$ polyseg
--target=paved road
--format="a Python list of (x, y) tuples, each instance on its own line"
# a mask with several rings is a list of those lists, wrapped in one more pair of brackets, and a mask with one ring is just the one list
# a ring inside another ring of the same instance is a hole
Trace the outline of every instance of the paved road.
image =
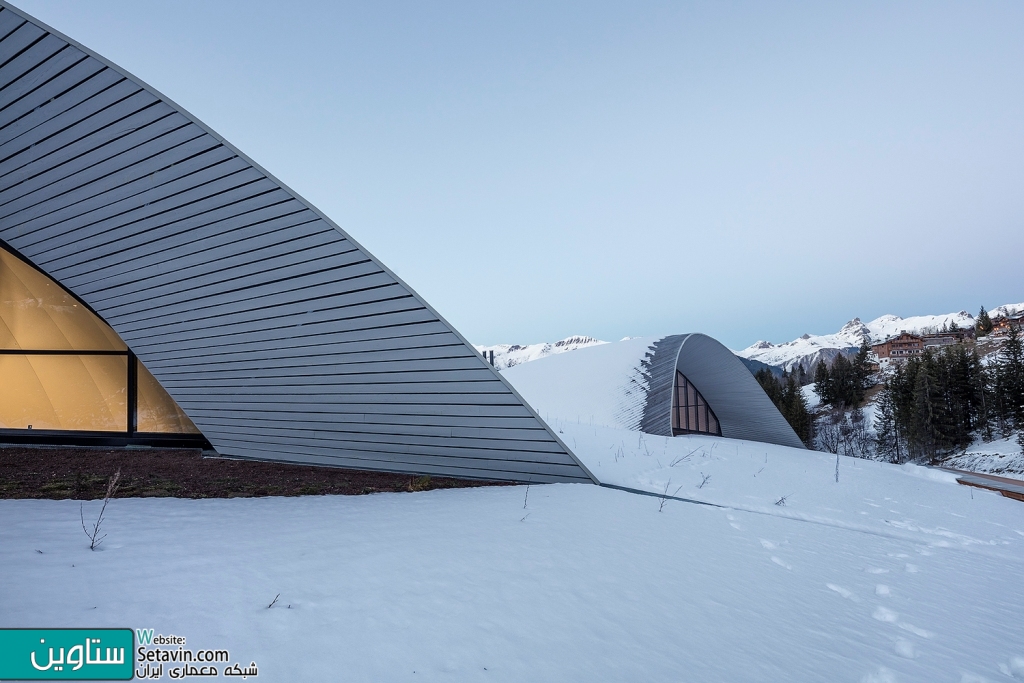
[(1024, 502), (1024, 481), (1015, 479), (986, 474), (976, 473), (944, 468), (958, 476), (959, 483), (966, 485), (998, 491), (1004, 496)]

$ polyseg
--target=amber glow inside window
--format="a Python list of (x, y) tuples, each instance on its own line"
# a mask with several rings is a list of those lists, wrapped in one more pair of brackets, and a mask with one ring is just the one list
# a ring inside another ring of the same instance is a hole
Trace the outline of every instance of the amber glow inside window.
[(131, 351), (112, 328), (52, 279), (0, 245), (0, 429), (135, 433), (200, 434), (199, 430)]
[(697, 389), (682, 373), (677, 371), (675, 381), (672, 421), (673, 433), (677, 435), (687, 433), (702, 433), (721, 436), (720, 423), (711, 408)]

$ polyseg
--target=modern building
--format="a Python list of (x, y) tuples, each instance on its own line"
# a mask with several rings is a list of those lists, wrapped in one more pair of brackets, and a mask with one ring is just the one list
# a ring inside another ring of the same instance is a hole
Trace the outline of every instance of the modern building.
[(64, 440), (79, 443), (148, 443), (204, 441), (224, 456), (478, 478), (545, 481), (593, 481), (584, 467), (491, 366), (427, 303), (328, 218), (166, 97), (120, 68), (8, 4), (0, 2), (0, 286), (4, 329), (0, 359), (0, 441)]
[(629, 430), (666, 437), (688, 434), (702, 434), (803, 448), (802, 442), (739, 358), (716, 340), (703, 334), (686, 334), (634, 339), (580, 349), (518, 365), (502, 372), (549, 423), (571, 422)]
[[(0, 443), (197, 445), (229, 457), (498, 480), (592, 482), (592, 475), (511, 384), (417, 294), (332, 221), (180, 107), (137, 78), (5, 2), (0, 2)], [(654, 373), (650, 416), (643, 428), (662, 434), (693, 431), (793, 443), (752, 387), (758, 386), (739, 362), (709, 375), (700, 367), (699, 348), (719, 359), (713, 340), (694, 335), (663, 340), (654, 361), (673, 356), (682, 375)]]

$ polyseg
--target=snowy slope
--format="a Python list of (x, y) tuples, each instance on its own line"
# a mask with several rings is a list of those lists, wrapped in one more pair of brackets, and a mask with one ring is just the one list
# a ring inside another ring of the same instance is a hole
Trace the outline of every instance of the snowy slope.
[(1014, 316), (1024, 312), (1024, 303), (1018, 304), (1009, 304), (998, 307), (988, 312), (991, 318), (999, 317)]
[(630, 429), (638, 428), (646, 400), (647, 380), (640, 365), (658, 337), (630, 339), (581, 349), (569, 355), (542, 359), (508, 369), (503, 374), (543, 419), (553, 418)]
[(588, 336), (577, 335), (552, 343), (541, 343), (529, 345), (519, 345), (501, 344), (489, 346), (479, 345), (474, 347), (481, 353), (493, 352), (495, 357), (495, 367), (501, 370), (552, 355), (608, 343)]
[[(1024, 582), (1024, 504), (947, 482), (948, 475), (843, 459), (837, 485), (831, 456), (701, 436), (659, 439), (615, 429), (563, 423), (559, 431), (608, 482), (704, 500), (724, 507), (687, 503), (586, 485), (481, 488), (420, 493), (218, 500), (122, 499), (109, 504), (106, 549), (90, 553), (80, 527), (77, 501), (0, 500), (0, 627), (134, 627), (187, 637), (186, 648), (228, 648), (232, 662), (257, 662), (260, 681), (679, 681), (996, 682), (1024, 675)], [(86, 503), (85, 516), (96, 515), (99, 502)]]
[[(878, 343), (903, 331), (918, 333), (936, 331), (946, 325), (956, 324), (960, 327), (972, 327), (975, 323), (974, 317), (965, 310), (955, 313), (915, 316), (904, 318), (893, 315), (884, 315), (865, 324), (858, 317), (851, 320), (838, 333), (822, 335), (805, 335), (793, 341), (777, 344), (766, 341), (759, 341), (736, 353), (745, 358), (756, 360), (790, 370), (800, 364), (808, 369), (822, 359), (830, 361), (841, 352), (853, 353), (865, 340), (871, 343)], [(1024, 311), (1024, 304), (1009, 304), (992, 309), (990, 315), (995, 316)]]
[(943, 461), (943, 466), (966, 471), (985, 473), (1018, 479), (1024, 479), (1024, 455), (1014, 436), (1006, 438), (999, 438), (987, 443), (980, 438), (975, 438), (974, 443), (962, 452), (954, 454)]
[[(76, 501), (0, 501), (0, 627), (127, 626), (187, 637), (187, 648), (228, 648), (233, 661), (258, 663), (260, 680), (561, 681), (702, 681), (983, 682), (1024, 678), (1024, 503), (959, 485), (950, 473), (710, 436), (654, 437), (629, 429), (629, 380), (653, 339), (634, 339), (516, 366), (506, 375), (604, 486), (578, 484), (442, 490), (420, 493), (219, 500), (117, 499), (109, 504), (104, 550), (89, 552)], [(586, 366), (591, 389), (566, 391), (572, 370)], [(98, 513), (99, 500), (84, 506), (87, 519)]]

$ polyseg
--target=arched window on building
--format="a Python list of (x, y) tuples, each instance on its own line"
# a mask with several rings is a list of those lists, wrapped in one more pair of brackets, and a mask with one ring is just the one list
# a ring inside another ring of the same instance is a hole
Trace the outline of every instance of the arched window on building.
[(682, 373), (677, 371), (675, 379), (674, 400), (672, 415), (673, 434), (701, 433), (721, 436), (720, 424), (714, 412), (697, 389)]
[(0, 243), (0, 439), (13, 435), (42, 437), (70, 433), (144, 441), (147, 434), (159, 441), (160, 435), (194, 436), (203, 441), (200, 431), (109, 325), (55, 281)]

